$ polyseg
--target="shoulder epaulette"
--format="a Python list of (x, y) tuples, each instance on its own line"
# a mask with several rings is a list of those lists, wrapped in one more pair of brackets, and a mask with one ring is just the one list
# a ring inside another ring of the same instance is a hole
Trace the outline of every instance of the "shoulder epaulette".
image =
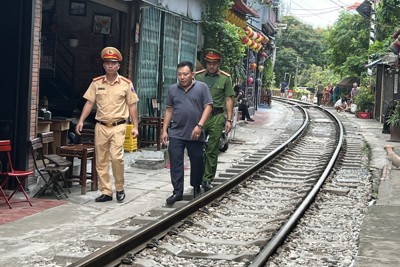
[(224, 71), (220, 70), (222, 74), (223, 74), (229, 77), (232, 76), (230, 74)]
[(93, 78), (93, 82), (95, 82), (99, 80), (104, 78), (105, 76), (106, 75), (101, 75), (103, 76), (100, 76)]
[(203, 70), (197, 71), (196, 70), (195, 75), (200, 74), (206, 71), (206, 69), (201, 69)]
[(125, 77), (121, 76), (120, 75), (121, 80), (125, 81), (127, 83), (131, 83), (131, 80)]

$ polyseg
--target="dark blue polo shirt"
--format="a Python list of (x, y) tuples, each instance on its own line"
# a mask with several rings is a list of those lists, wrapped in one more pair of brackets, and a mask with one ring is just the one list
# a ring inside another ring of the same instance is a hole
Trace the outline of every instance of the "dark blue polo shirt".
[[(191, 137), (192, 132), (198, 122), (200, 121), (205, 105), (213, 103), (211, 95), (207, 85), (205, 83), (198, 81), (194, 81), (192, 87), (186, 92), (178, 83), (170, 86), (166, 102), (166, 107), (172, 107), (173, 110), (170, 128), (168, 133), (169, 137), (185, 140), (192, 140)], [(202, 134), (199, 140), (204, 142), (204, 134)]]

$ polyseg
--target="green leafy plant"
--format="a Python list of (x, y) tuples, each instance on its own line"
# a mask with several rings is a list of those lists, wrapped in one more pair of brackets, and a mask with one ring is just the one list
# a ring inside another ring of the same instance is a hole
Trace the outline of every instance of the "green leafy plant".
[(357, 110), (360, 111), (366, 111), (371, 112), (373, 109), (375, 99), (374, 96), (369, 89), (365, 88), (361, 88), (358, 92), (356, 97), (354, 101), (357, 106)]
[(396, 100), (396, 105), (394, 110), (390, 115), (388, 118), (387, 122), (391, 125), (400, 125), (400, 101), (398, 100)]
[(226, 21), (225, 18), (227, 11), (234, 2), (230, 0), (206, 0), (206, 10), (203, 14), (202, 22), (202, 26), (204, 38), (204, 48), (212, 48), (219, 51), (224, 55), (221, 66), (221, 69), (230, 73), (234, 83), (245, 80), (245, 70), (242, 63), (242, 59), (245, 55), (245, 46), (243, 45), (239, 36), (239, 27), (236, 26)]

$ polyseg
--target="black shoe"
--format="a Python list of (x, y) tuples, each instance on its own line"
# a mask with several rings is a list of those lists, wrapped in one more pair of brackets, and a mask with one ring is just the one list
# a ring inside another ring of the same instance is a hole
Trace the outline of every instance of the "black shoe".
[(195, 198), (200, 195), (201, 195), (201, 189), (199, 185), (198, 187), (194, 188), (193, 189), (193, 198)]
[(112, 201), (113, 197), (112, 199), (112, 196), (107, 196), (109, 195), (102, 194), (102, 195), (96, 198), (95, 201), (96, 202), (101, 202)]
[(210, 182), (206, 182), (206, 181), (202, 183), (202, 185), (204, 189), (205, 193), (206, 192), (212, 189), (213, 187)]
[(183, 198), (184, 197), (180, 196), (173, 194), (175, 195), (173, 195), (166, 199), (166, 203), (169, 204), (173, 204), (177, 201), (181, 201)]
[(122, 202), (125, 198), (125, 194), (123, 189), (122, 191), (117, 191), (116, 193), (116, 197), (118, 202)]
[(247, 120), (247, 121), (252, 122), (254, 122), (254, 119), (250, 118), (248, 119)]

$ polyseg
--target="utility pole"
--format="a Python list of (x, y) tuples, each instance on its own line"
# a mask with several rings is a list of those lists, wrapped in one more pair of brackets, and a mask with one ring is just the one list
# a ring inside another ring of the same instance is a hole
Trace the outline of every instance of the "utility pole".
[[(370, 24), (370, 31), (369, 46), (373, 45), (375, 41), (376, 23), (376, 0), (369, 0), (371, 5)], [(371, 78), (372, 74), (372, 67), (370, 66), (367, 71), (369, 77), (370, 76)], [(372, 61), (371, 55), (368, 59), (368, 63), (369, 65)]]
[(299, 56), (297, 56), (296, 63), (296, 70), (295, 74), (294, 87), (297, 87), (298, 80), (298, 76), (299, 60)]

